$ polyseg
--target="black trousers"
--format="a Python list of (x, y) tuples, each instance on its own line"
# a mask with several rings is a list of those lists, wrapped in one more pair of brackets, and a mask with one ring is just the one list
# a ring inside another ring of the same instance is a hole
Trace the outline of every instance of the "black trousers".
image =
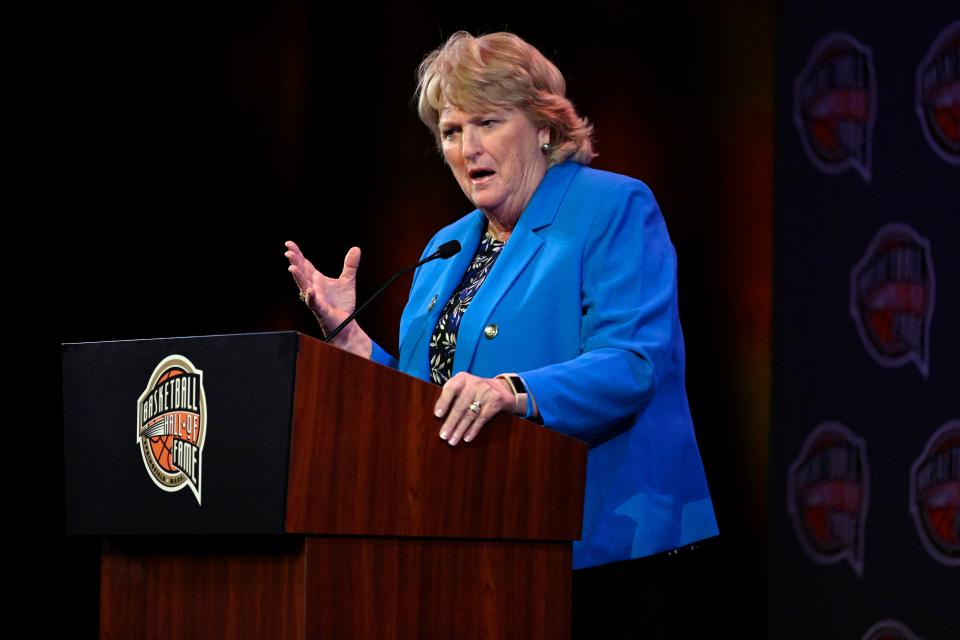
[(643, 558), (573, 571), (573, 640), (583, 640), (632, 638), (677, 639), (711, 637), (718, 632), (719, 589), (732, 587), (734, 580), (721, 581), (721, 551), (719, 539), (715, 537), (680, 549)]

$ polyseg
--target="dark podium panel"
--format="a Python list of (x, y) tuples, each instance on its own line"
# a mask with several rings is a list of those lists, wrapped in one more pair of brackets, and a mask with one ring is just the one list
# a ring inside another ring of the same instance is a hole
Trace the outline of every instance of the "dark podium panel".
[(439, 388), (293, 332), (63, 345), (67, 533), (102, 535), (101, 630), (102, 637), (357, 637), (560, 638), (569, 637), (571, 542), (580, 535), (587, 446), (525, 421), (502, 415), (489, 423), (475, 442), (453, 448), (438, 438), (439, 422), (431, 413)]
[[(98, 534), (282, 534), (296, 367), (299, 337), (295, 332), (74, 344), (63, 345), (66, 502), (67, 533)], [(206, 402), (207, 435), (201, 456), (201, 502), (186, 489), (168, 495), (151, 481), (137, 446), (137, 402), (158, 363), (172, 354), (183, 355), (201, 370)]]

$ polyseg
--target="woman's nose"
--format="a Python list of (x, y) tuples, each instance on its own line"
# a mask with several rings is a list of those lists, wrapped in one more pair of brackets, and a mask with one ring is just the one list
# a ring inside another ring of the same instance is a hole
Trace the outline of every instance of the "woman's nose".
[(462, 133), (462, 153), (465, 159), (472, 160), (476, 158), (482, 151), (482, 147), (480, 142), (480, 138), (476, 131), (471, 127), (465, 127)]

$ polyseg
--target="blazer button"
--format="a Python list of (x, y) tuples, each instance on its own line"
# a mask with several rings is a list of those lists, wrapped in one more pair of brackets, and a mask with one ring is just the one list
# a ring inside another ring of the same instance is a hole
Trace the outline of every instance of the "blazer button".
[(484, 328), (484, 334), (487, 339), (491, 340), (498, 335), (499, 330), (497, 325), (491, 323)]

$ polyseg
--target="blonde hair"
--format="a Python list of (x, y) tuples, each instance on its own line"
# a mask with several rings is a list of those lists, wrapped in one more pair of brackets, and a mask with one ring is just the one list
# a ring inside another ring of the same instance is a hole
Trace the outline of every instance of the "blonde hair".
[(441, 142), (439, 123), (440, 114), (446, 103), (465, 111), (481, 112), (494, 108), (519, 108), (538, 126), (547, 126), (550, 130), (550, 148), (547, 154), (548, 167), (570, 159), (586, 165), (597, 156), (593, 149), (593, 126), (584, 118), (578, 115), (572, 103), (565, 95), (565, 81), (559, 69), (531, 45), (513, 33), (501, 32), (475, 37), (462, 30), (451, 35), (444, 45), (429, 54), (418, 67), (418, 84), (415, 96), (420, 119), (433, 133), (439, 149)]

